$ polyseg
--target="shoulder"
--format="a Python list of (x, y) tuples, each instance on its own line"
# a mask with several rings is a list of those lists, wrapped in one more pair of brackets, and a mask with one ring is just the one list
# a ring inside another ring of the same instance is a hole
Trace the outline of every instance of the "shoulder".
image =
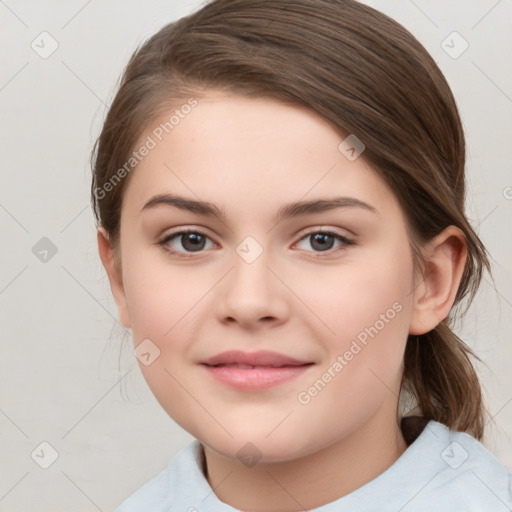
[(190, 506), (189, 497), (201, 493), (201, 489), (207, 483), (201, 471), (201, 449), (198, 441), (193, 441), (178, 452), (164, 469), (145, 484), (133, 493), (116, 508), (115, 512), (144, 512), (149, 510), (153, 512), (166, 512), (181, 506), (185, 512)]
[(455, 431), (438, 422), (430, 421), (414, 444), (424, 456), (424, 460), (415, 460), (418, 465), (425, 463), (430, 467), (430, 478), (412, 499), (403, 511), (412, 510), (418, 511), (427, 510), (452, 510), (456, 506), (464, 506), (465, 511), (486, 511), (504, 512), (512, 510), (511, 471), (482, 444), (469, 434)]

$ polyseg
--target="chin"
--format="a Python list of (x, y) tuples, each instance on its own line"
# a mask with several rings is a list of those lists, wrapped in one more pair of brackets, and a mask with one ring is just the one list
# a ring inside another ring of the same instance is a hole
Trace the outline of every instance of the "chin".
[(268, 436), (269, 430), (266, 424), (263, 429), (249, 428), (245, 425), (238, 431), (234, 428), (229, 429), (232, 438), (225, 433), (213, 435), (209, 432), (197, 432), (194, 436), (203, 444), (220, 455), (233, 460), (238, 460), (249, 467), (255, 463), (280, 463), (294, 460), (314, 453), (320, 448), (315, 445), (313, 441), (319, 435), (308, 436), (300, 429), (296, 428), (292, 430), (283, 428), (278, 435), (277, 430)]

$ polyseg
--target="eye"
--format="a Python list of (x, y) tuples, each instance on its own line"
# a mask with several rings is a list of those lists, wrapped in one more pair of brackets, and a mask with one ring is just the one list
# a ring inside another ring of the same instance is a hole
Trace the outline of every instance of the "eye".
[[(334, 252), (337, 250), (342, 250), (351, 245), (355, 245), (355, 242), (340, 234), (334, 232), (321, 230), (315, 229), (317, 230), (311, 231), (302, 238), (299, 243), (308, 240), (310, 245), (314, 250), (314, 252)], [(332, 251), (333, 247), (337, 240), (340, 244)]]
[(186, 256), (186, 254), (201, 252), (205, 247), (207, 241), (211, 241), (205, 233), (194, 229), (186, 229), (188, 230), (183, 230), (170, 234), (158, 243), (163, 249), (172, 254), (177, 254)]
[[(196, 229), (188, 229), (175, 232), (168, 235), (158, 243), (166, 252), (177, 255), (181, 257), (190, 257), (195, 253), (199, 253), (206, 249), (211, 248), (216, 246), (204, 232)], [(330, 253), (345, 249), (347, 247), (355, 244), (355, 241), (335, 232), (316, 229), (311, 231), (301, 238), (297, 245), (308, 240), (315, 253)], [(337, 248), (332, 249), (336, 241), (338, 242)], [(211, 247), (206, 247), (208, 240), (211, 244)]]

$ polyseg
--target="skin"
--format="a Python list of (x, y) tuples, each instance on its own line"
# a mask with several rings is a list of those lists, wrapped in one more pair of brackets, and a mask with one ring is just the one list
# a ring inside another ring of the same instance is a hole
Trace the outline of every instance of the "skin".
[[(377, 477), (407, 449), (398, 425), (398, 400), (407, 335), (427, 333), (447, 316), (453, 304), (467, 256), (463, 234), (452, 225), (423, 247), (426, 261), (427, 279), (415, 272), (403, 212), (393, 193), (364, 160), (364, 154), (351, 162), (337, 148), (344, 138), (316, 113), (269, 99), (252, 99), (211, 90), (198, 99), (198, 105), (140, 163), (126, 186), (121, 215), (120, 260), (116, 260), (105, 229), (98, 229), (98, 248), (124, 325), (132, 330), (135, 346), (149, 338), (161, 353), (148, 367), (138, 362), (149, 386), (169, 416), (204, 444), (208, 481), (221, 501), (241, 510), (294, 511), (317, 507), (338, 499)], [(214, 380), (198, 362), (229, 349), (252, 351), (265, 349), (315, 363), (298, 377), (263, 391), (239, 391)], [(402, 308), (307, 405), (296, 398), (326, 372), (365, 327), (371, 326), (396, 302)], [(292, 201), (330, 198), (336, 195), (352, 197), (370, 204), (376, 212), (351, 206), (274, 222), (274, 216), (281, 206)], [(225, 221), (163, 205), (140, 211), (150, 198), (166, 192), (213, 203), (226, 212)], [(159, 241), (182, 228), (196, 228), (207, 235), (205, 248), (195, 253), (180, 235), (166, 245), (180, 254), (168, 254)], [(305, 230), (334, 232), (356, 242), (348, 246), (335, 239), (323, 252)], [(255, 239), (264, 252), (249, 264), (235, 250), (248, 235)], [(261, 459), (249, 468), (236, 455), (249, 441), (256, 446)]]

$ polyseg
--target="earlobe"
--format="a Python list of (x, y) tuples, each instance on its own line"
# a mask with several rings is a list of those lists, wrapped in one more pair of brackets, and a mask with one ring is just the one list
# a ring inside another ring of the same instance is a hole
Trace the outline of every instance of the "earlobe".
[(461, 230), (453, 226), (449, 226), (433, 239), (426, 248), (424, 272), (419, 285), (417, 284), (413, 294), (413, 305), (409, 333), (413, 335), (425, 334), (433, 329), (447, 317), (454, 303), (467, 260), (467, 246), (465, 237)]
[(111, 245), (110, 238), (108, 234), (104, 228), (100, 226), (97, 232), (97, 239), (99, 255), (108, 277), (112, 293), (117, 304), (120, 320), (124, 327), (131, 328), (123, 282), (122, 272), (119, 263), (115, 257), (114, 250)]

